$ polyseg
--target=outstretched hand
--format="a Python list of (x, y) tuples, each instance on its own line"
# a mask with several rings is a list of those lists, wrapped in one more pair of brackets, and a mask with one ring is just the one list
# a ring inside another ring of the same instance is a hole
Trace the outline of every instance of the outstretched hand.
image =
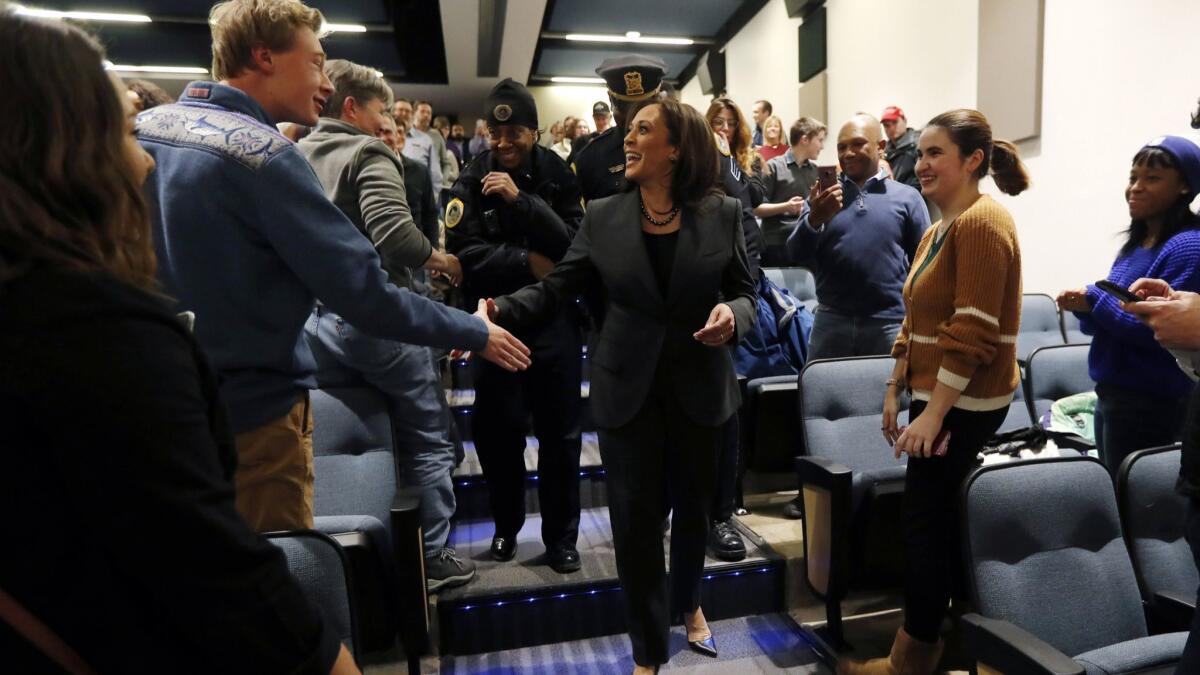
[(734, 335), (735, 329), (735, 321), (733, 312), (729, 305), (724, 303), (719, 303), (712, 310), (705, 325), (701, 330), (693, 334), (694, 338), (707, 346), (714, 347), (722, 346), (730, 341)]
[(517, 371), (526, 369), (530, 364), (530, 351), (527, 346), (506, 330), (493, 322), (499, 310), (491, 299), (484, 300), (480, 299), (475, 315), (483, 320), (487, 326), (489, 334), (487, 343), (480, 356), (510, 371)]

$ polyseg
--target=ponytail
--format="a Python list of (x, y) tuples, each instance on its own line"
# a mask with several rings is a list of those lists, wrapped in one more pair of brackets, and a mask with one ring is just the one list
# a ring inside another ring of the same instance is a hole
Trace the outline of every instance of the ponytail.
[(1003, 193), (1014, 196), (1019, 194), (1030, 187), (1030, 179), (1026, 169), (1020, 158), (1016, 146), (1009, 141), (994, 139), (992, 143), (992, 148), (989, 171), (993, 177), (996, 185)]
[(993, 139), (991, 127), (984, 115), (977, 110), (958, 109), (943, 113), (933, 118), (926, 126), (943, 128), (952, 142), (958, 147), (962, 156), (966, 157), (978, 150), (983, 153), (983, 161), (975, 172), (975, 178), (981, 179), (992, 173), (998, 188), (1004, 193), (1015, 196), (1030, 187), (1030, 179), (1015, 146), (1009, 141)]

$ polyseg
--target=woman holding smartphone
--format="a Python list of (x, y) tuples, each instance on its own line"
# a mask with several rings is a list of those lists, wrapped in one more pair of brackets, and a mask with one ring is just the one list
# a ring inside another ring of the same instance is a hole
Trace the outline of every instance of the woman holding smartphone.
[[(1012, 217), (1000, 204), (980, 192), (979, 181), (991, 173), (999, 190), (1014, 196), (1027, 188), (1030, 181), (1012, 143), (993, 139), (990, 125), (979, 111), (958, 109), (933, 117), (920, 136), (916, 171), (925, 197), (937, 205), (944, 217), (924, 233), (903, 291), (906, 315), (892, 351), (896, 364), (884, 398), (883, 432), (897, 455), (908, 454), (902, 522), (906, 559), (904, 600), (905, 618), (888, 658), (840, 665), (839, 674), (934, 673), (943, 648), (938, 633), (958, 574), (956, 536), (959, 486), (976, 462), (977, 452), (1003, 421), (1019, 380), (1015, 349), (1022, 293), (1020, 250)], [(904, 389), (912, 391), (909, 427), (898, 427), (899, 394)], [(943, 456), (934, 452), (943, 441), (949, 441)]]
[[(1122, 299), (1094, 285), (1062, 292), (1057, 298), (1058, 306), (1077, 315), (1084, 333), (1094, 335), (1089, 354), (1089, 374), (1096, 383), (1095, 434), (1101, 457), (1114, 477), (1123, 459), (1135, 450), (1169, 444), (1178, 439), (1192, 382), (1176, 365), (1174, 357), (1155, 340), (1151, 329), (1119, 305)], [(1190, 140), (1176, 136), (1163, 136), (1146, 145), (1134, 156), (1125, 193), (1131, 221), (1124, 243), (1106, 279), (1123, 290), (1142, 277), (1163, 279), (1177, 290), (1200, 291), (1200, 222), (1189, 206), (1200, 190), (1200, 149)]]

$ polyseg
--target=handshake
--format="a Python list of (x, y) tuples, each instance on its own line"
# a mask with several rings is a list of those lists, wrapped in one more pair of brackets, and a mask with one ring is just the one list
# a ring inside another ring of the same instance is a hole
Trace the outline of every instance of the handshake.
[(475, 315), (484, 321), (489, 333), (487, 343), (480, 356), (511, 372), (519, 371), (527, 369), (531, 362), (529, 348), (508, 331), (493, 322), (498, 314), (498, 310), (493, 300), (489, 298), (485, 300), (480, 299)]

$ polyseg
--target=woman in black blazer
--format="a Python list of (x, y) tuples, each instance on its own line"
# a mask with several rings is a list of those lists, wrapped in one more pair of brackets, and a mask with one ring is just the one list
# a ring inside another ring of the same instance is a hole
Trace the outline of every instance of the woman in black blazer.
[[(576, 295), (602, 296), (600, 332), (591, 347), (591, 404), (608, 481), (610, 510), (618, 572), (628, 602), (628, 621), (637, 672), (651, 672), (668, 659), (669, 609), (683, 613), (692, 648), (716, 656), (715, 644), (699, 606), (699, 586), (715, 488), (721, 424), (737, 411), (739, 394), (729, 350), (754, 323), (756, 307), (737, 201), (717, 193), (718, 153), (708, 124), (692, 107), (672, 101), (650, 103), (638, 111), (625, 138), (627, 192), (592, 202), (567, 254), (541, 282), (489, 303), (494, 320), (514, 327), (546, 320)], [(672, 512), (671, 583), (668, 589), (663, 558), (664, 485)]]

